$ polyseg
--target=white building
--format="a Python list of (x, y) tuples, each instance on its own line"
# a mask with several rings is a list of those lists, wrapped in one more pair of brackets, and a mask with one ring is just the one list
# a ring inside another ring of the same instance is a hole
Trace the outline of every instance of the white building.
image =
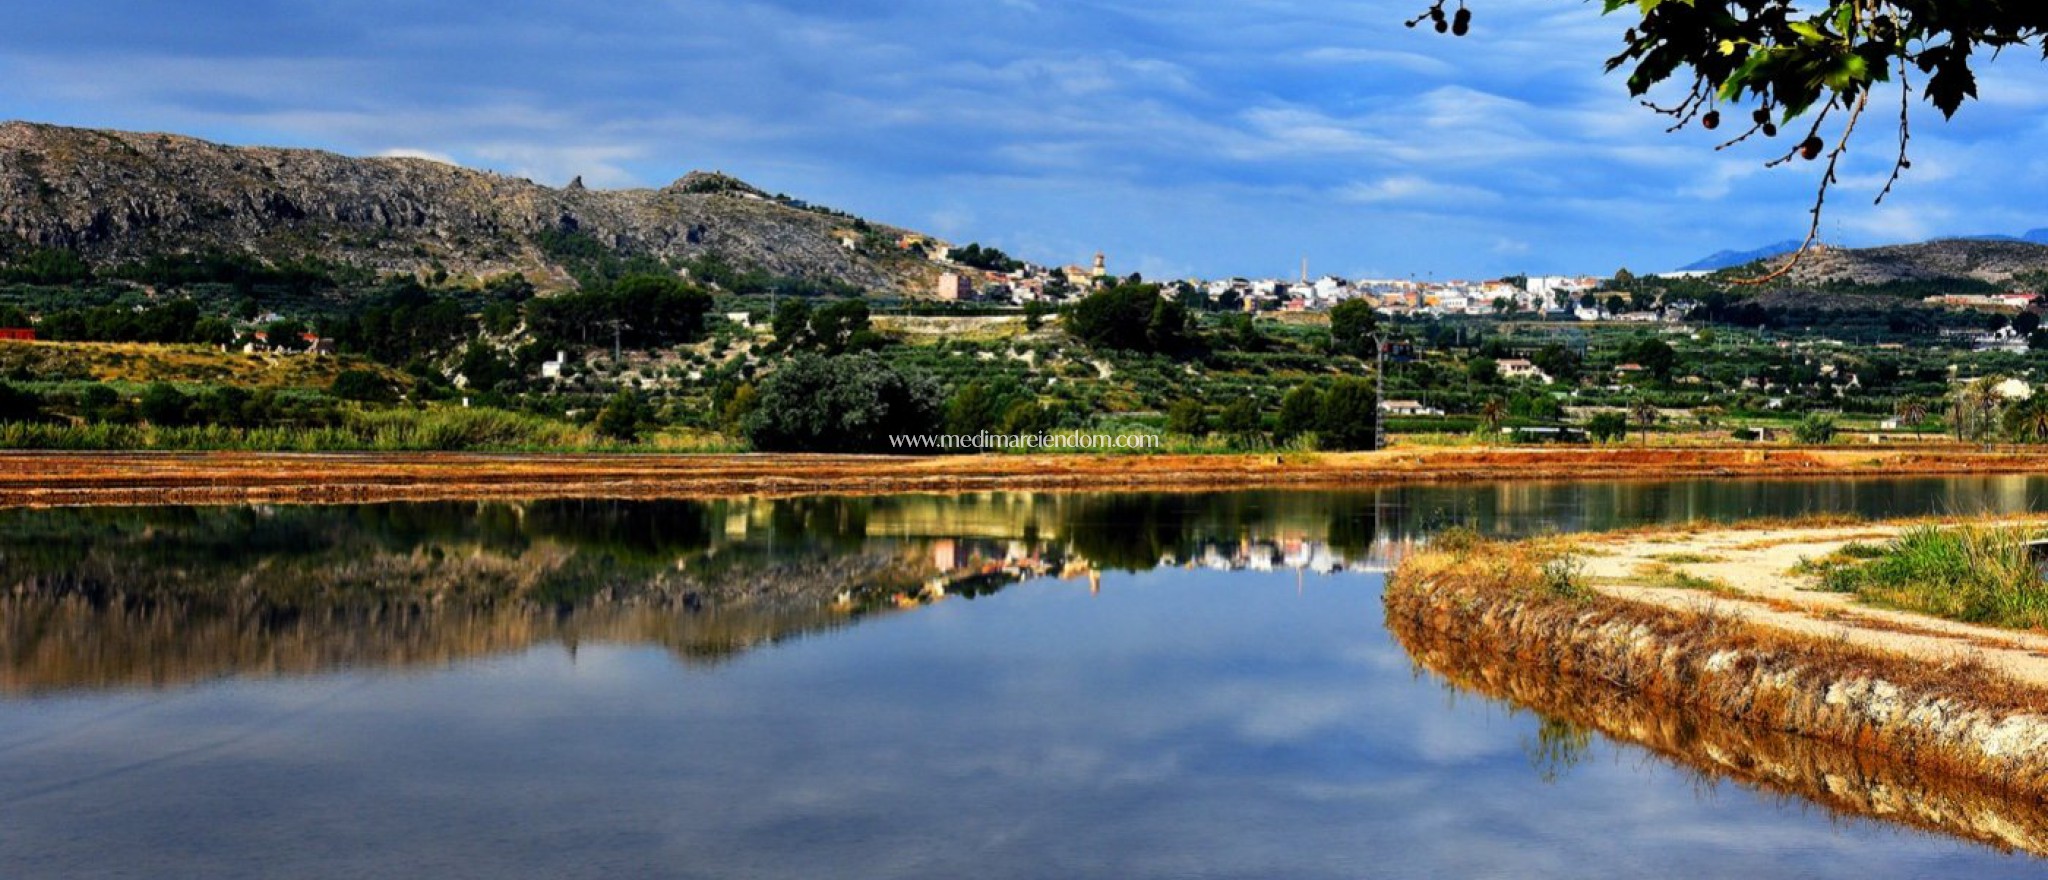
[(1550, 385), (1554, 381), (1550, 376), (1531, 361), (1524, 359), (1502, 359), (1497, 362), (1497, 369), (1502, 378), (1517, 380), (1531, 380)]
[(1446, 415), (1443, 410), (1425, 405), (1420, 402), (1411, 400), (1388, 400), (1381, 403), (1381, 411), (1390, 416), (1401, 417), (1436, 417)]

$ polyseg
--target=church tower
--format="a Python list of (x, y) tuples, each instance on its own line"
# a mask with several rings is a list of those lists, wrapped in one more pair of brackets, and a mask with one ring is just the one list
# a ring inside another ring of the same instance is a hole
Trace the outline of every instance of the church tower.
[(1092, 277), (1099, 278), (1107, 277), (1106, 258), (1104, 254), (1098, 251), (1094, 258), (1092, 273)]

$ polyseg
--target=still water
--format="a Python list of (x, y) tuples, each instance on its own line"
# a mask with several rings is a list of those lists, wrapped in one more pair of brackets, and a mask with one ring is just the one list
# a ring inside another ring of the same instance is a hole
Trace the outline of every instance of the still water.
[[(0, 511), (0, 877), (152, 876), (1199, 877), (2039, 877), (2048, 863), (1959, 837), (1831, 810), (1797, 791), (1705, 769), (1671, 744), (1610, 739), (1556, 705), (1541, 712), (1465, 689), (1418, 665), (1383, 626), (1378, 594), (1385, 562), (1450, 523), (1502, 534), (1833, 511), (1886, 515), (2039, 509), (2048, 480), (1977, 478), (1848, 482), (1595, 483), (1195, 495), (989, 495), (705, 502), (577, 502)], [(1845, 775), (1895, 791), (1900, 783), (1860, 764)], [(2036, 821), (2023, 805), (2003, 825)]]

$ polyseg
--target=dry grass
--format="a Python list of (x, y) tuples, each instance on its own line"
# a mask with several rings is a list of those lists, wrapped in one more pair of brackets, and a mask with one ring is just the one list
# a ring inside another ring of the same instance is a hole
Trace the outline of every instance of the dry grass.
[(1664, 563), (1651, 563), (1638, 566), (1637, 571), (1641, 585), (1659, 589), (1691, 590), (1729, 597), (1736, 597), (1744, 594), (1724, 580), (1694, 574)]
[(1690, 552), (1679, 552), (1655, 555), (1650, 558), (1657, 561), (1674, 565), (1705, 564), (1727, 562), (1726, 558), (1721, 556)]
[(404, 376), (360, 359), (300, 355), (227, 353), (211, 346), (124, 343), (38, 342), (0, 345), (0, 374), (25, 374), (48, 380), (97, 381), (140, 385), (151, 383), (238, 385), (247, 388), (327, 388), (342, 369), (367, 369), (386, 374), (388, 379), (403, 380)]

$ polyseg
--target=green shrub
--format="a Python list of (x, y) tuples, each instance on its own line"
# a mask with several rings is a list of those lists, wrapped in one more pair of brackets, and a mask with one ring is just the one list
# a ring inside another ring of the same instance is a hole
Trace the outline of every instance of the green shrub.
[(1835, 419), (1832, 415), (1815, 413), (1807, 416), (1794, 426), (1793, 431), (1795, 437), (1801, 444), (1816, 445), (1823, 445), (1833, 441), (1838, 431)]
[[(1871, 602), (1962, 621), (2031, 629), (2048, 625), (2048, 584), (2034, 565), (2028, 544), (2035, 534), (2015, 528), (1951, 528), (1919, 527), (1906, 532), (1885, 547), (1883, 553), (1867, 561), (1835, 568), (1822, 575), (1825, 587), (1855, 594)], [(1845, 560), (1870, 555), (1868, 550), (1842, 554)]]

